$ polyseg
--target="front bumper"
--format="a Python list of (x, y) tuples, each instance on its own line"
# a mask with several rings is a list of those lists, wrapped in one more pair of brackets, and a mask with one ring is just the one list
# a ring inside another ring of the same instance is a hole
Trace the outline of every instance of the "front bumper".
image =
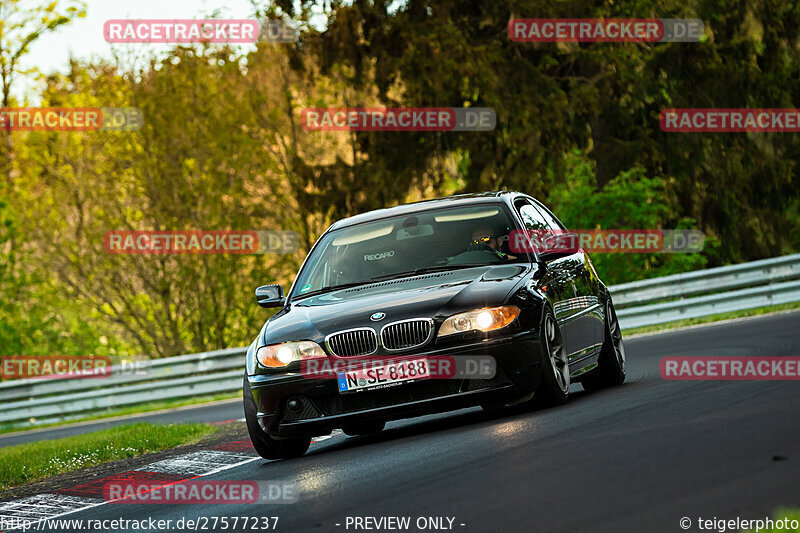
[[(528, 331), (498, 338), (477, 340), (470, 344), (430, 350), (417, 355), (462, 357), (469, 356), (492, 356), (497, 364), (497, 374), (491, 379), (431, 379), (400, 385), (386, 389), (340, 394), (335, 379), (308, 379), (296, 371), (277, 374), (260, 374), (248, 376), (250, 387), (257, 407), (259, 423), (264, 430), (273, 437), (314, 436), (327, 434), (346, 423), (371, 420), (391, 420), (479, 405), (484, 402), (509, 401), (531, 394), (541, 378), (542, 354), (539, 339)], [(286, 404), (291, 400), (297, 400), (300, 407), (291, 411)]]

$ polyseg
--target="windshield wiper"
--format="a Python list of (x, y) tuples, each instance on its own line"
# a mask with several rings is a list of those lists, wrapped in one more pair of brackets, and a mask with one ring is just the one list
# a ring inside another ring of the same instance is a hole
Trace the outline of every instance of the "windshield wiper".
[(398, 272), (390, 274), (378, 276), (369, 279), (371, 281), (378, 281), (400, 277), (419, 275), (421, 274), (446, 271), (485, 266), (490, 266), (493, 264), (471, 264), (469, 265), (444, 265), (418, 268), (413, 270)]
[(370, 281), (366, 280), (364, 281), (354, 282), (330, 286), (319, 289), (316, 290), (298, 294), (292, 297), (292, 301), (302, 297), (313, 296), (335, 291), (358, 286), (364, 285), (370, 283)]

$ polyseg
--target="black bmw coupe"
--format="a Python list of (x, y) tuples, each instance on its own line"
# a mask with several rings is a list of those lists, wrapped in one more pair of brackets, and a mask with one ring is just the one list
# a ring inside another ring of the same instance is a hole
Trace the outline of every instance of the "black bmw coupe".
[[(247, 352), (243, 395), (247, 426), (255, 449), (266, 459), (300, 456), (308, 449), (311, 438), (341, 428), (348, 436), (380, 432), (387, 421), (472, 406), (494, 409), (525, 402), (550, 405), (566, 403), (571, 383), (579, 382), (588, 390), (617, 385), (625, 380), (625, 354), (620, 329), (609, 293), (583, 249), (514, 247), (510, 236), (527, 230), (565, 232), (566, 228), (548, 208), (530, 196), (512, 191), (453, 196), (364, 213), (334, 223), (313, 246), (286, 296), (280, 284), (256, 288), (256, 299), (261, 306), (281, 308), (265, 324)], [(475, 359), (494, 361), (491, 374), (433, 373), (433, 362), (442, 358), (452, 361)], [(311, 369), (330, 369), (329, 376)]]

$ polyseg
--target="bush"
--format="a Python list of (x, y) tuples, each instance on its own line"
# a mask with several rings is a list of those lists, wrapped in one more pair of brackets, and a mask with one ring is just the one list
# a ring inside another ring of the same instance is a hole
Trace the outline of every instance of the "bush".
[[(548, 205), (570, 229), (695, 229), (695, 220), (683, 217), (675, 225), (670, 225), (669, 213), (677, 212), (670, 207), (670, 202), (661, 180), (645, 177), (643, 169), (635, 168), (621, 173), (600, 190), (597, 189), (595, 176), (590, 162), (576, 152), (567, 158), (567, 177), (551, 191)], [(591, 256), (600, 276), (608, 285), (684, 272), (706, 267), (707, 259), (703, 254), (663, 253), (656, 254), (612, 253), (595, 253)], [(706, 239), (706, 248), (715, 246), (713, 239)]]

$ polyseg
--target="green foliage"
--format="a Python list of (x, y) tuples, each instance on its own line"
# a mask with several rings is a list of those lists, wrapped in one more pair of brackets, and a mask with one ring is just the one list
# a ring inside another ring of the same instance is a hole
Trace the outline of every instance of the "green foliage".
[[(568, 228), (585, 230), (598, 229), (693, 229), (694, 221), (688, 218), (681, 219), (677, 225), (670, 225), (669, 214), (675, 212), (665, 193), (663, 183), (659, 180), (645, 177), (643, 169), (637, 168), (622, 172), (614, 178), (601, 190), (597, 189), (595, 176), (589, 160), (575, 152), (567, 158), (566, 174), (562, 184), (555, 186), (549, 198), (550, 207)], [(595, 253), (591, 256), (601, 278), (608, 284), (612, 284), (682, 272), (704, 267), (707, 260), (702, 254), (669, 253), (663, 254)]]
[[(388, 0), (334, 5), (325, 34), (308, 36), (308, 48), (320, 58), (327, 72), (348, 67), (353, 86), (378, 86), (383, 102), (410, 105), (490, 106), (496, 110), (499, 122), (494, 132), (449, 134), (439, 142), (432, 134), (419, 139), (406, 135), (374, 159), (421, 147), (415, 158), (460, 149), (470, 155), (465, 190), (474, 191), (505, 187), (544, 197), (561, 184), (565, 154), (577, 148), (590, 156), (598, 189), (602, 191), (611, 179), (633, 168), (641, 168), (647, 176), (660, 181), (669, 198), (670, 222), (694, 218), (698, 228), (717, 239), (718, 246), (706, 254), (710, 266), (777, 255), (796, 249), (790, 236), (793, 229), (787, 210), (800, 194), (796, 176), (800, 137), (789, 134), (686, 134), (661, 132), (658, 113), (666, 107), (797, 107), (800, 73), (800, 9), (776, 0), (717, 3), (632, 0), (588, 6), (583, 2), (477, 2), (410, 0), (398, 6)], [(558, 43), (517, 43), (509, 40), (505, 28), (512, 17), (626, 17), (644, 14), (661, 17), (690, 17), (705, 20), (707, 37), (702, 43)]]
[[(229, 61), (227, 51), (178, 49), (143, 75), (140, 83), (132, 84), (112, 67), (74, 65), (68, 76), (51, 78), (43, 105), (102, 106), (110, 100), (120, 106), (137, 104), (147, 120), (140, 132), (93, 132), (83, 133), (35, 132), (27, 135), (25, 166), (29, 190), (38, 190), (37, 204), (25, 204), (25, 221), (33, 241), (40, 246), (32, 255), (46, 264), (49, 271), (56, 272), (65, 295), (86, 304), (107, 321), (100, 331), (119, 332), (143, 353), (158, 356), (203, 351), (248, 343), (263, 312), (253, 304), (252, 288), (286, 275), (297, 266), (293, 256), (241, 255), (131, 255), (106, 253), (103, 247), (105, 233), (115, 230), (222, 230), (276, 229), (277, 213), (270, 202), (275, 162), (264, 155), (258, 140), (246, 132), (256, 127), (241, 100), (245, 95), (236, 92), (243, 75), (237, 61)], [(59, 254), (48, 253), (55, 246)]]
[[(146, 125), (139, 132), (0, 132), (0, 353), (135, 353), (164, 356), (249, 343), (267, 315), (252, 302), (252, 287), (269, 282), (288, 284), (308, 248), (334, 219), (410, 200), (498, 188), (521, 190), (545, 200), (571, 228), (698, 228), (708, 236), (703, 254), (593, 254), (604, 281), (613, 283), (789, 253), (800, 248), (800, 188), (797, 181), (800, 137), (789, 134), (682, 134), (661, 132), (657, 118), (664, 107), (795, 107), (800, 97), (800, 9), (776, 0), (729, 2), (628, 0), (587, 6), (585, 2), (416, 0), (324, 3), (284, 1), (265, 4), (258, 16), (288, 16), (302, 28), (299, 44), (262, 44), (247, 53), (217, 45), (177, 46), (163, 57), (127, 67), (124, 60), (72, 62), (68, 73), (44, 76), (43, 106), (135, 106), (143, 110)], [(517, 17), (632, 17), (644, 14), (665, 18), (688, 17), (705, 20), (707, 37), (702, 43), (515, 43), (507, 37), (508, 20)], [(102, 250), (105, 232), (123, 229), (284, 229), (298, 232), (302, 250), (287, 256), (111, 255)], [(299, 123), (300, 109), (312, 106), (492, 107), (498, 124), (492, 132), (308, 132)], [(82, 2), (48, 2), (40, 22), (14, 1), (2, 2), (0, 61), (5, 95), (18, 72), (10, 57), (27, 49), (25, 41), (83, 14)]]
[(59, 309), (52, 304), (63, 299), (62, 289), (44, 269), (28, 267), (29, 250), (19, 245), (23, 236), (19, 230), (19, 221), (12, 215), (12, 206), (0, 196), (0, 296), (0, 355), (33, 354), (50, 354), (67, 355), (90, 354), (109, 355), (128, 352), (126, 343), (114, 337), (108, 338), (97, 332), (95, 323), (88, 319), (92, 314), (90, 309), (67, 305)]

